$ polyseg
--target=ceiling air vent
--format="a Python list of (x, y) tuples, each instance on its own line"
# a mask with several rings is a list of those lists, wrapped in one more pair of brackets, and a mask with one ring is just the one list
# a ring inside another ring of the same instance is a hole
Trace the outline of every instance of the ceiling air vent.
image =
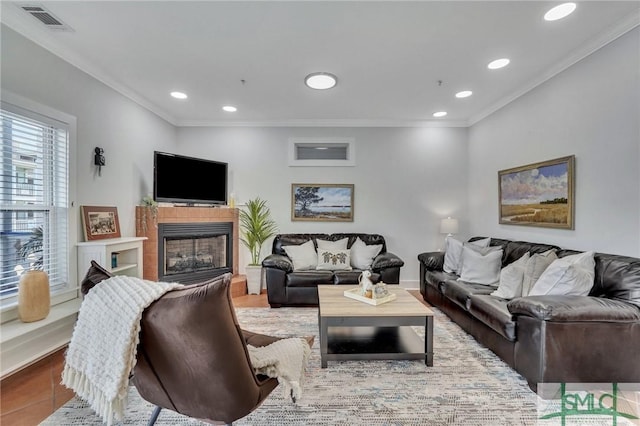
[(51, 12), (40, 5), (21, 5), (20, 7), (25, 11), (37, 19), (41, 22), (48, 28), (52, 30), (61, 31), (73, 31), (73, 29), (52, 14)]

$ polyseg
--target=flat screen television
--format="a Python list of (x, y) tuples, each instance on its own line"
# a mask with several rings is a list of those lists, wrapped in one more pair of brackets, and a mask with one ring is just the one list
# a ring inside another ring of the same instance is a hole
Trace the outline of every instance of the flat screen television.
[(154, 199), (159, 202), (215, 204), (227, 204), (227, 163), (190, 157), (156, 151), (154, 151)]

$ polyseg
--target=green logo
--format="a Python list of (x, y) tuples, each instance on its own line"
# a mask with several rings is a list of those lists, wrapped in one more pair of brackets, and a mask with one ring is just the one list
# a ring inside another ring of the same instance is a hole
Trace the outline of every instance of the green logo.
[(566, 426), (566, 418), (573, 416), (606, 416), (611, 417), (613, 426), (617, 426), (617, 422), (619, 418), (635, 420), (639, 418), (635, 415), (618, 411), (618, 404), (619, 388), (617, 383), (612, 383), (612, 389), (611, 393), (604, 393), (598, 394), (591, 392), (567, 392), (565, 383), (560, 383), (560, 411), (555, 412), (541, 416), (540, 419), (545, 419), (560, 418), (562, 426)]

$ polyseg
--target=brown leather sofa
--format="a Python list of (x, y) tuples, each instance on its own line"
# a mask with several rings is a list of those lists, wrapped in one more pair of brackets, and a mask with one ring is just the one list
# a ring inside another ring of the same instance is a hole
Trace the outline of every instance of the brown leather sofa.
[[(420, 253), (420, 289), (424, 300), (437, 307), (481, 343), (493, 351), (527, 380), (531, 389), (535, 391), (539, 383), (640, 383), (640, 259), (616, 255), (595, 253), (595, 283), (588, 296), (529, 296), (506, 300), (489, 295), (496, 287), (456, 281), (458, 275), (443, 272), (444, 252)], [(541, 253), (554, 248), (559, 258), (579, 252), (549, 245), (492, 238), (490, 245), (503, 247), (502, 268), (518, 259), (526, 252)]]
[(343, 285), (357, 285), (362, 270), (355, 269), (348, 271), (309, 270), (301, 271), (294, 271), (293, 263), (282, 247), (289, 245), (300, 245), (312, 239), (317, 250), (317, 239), (333, 241), (349, 238), (347, 248), (351, 247), (358, 237), (367, 245), (382, 245), (382, 251), (374, 258), (371, 268), (373, 273), (372, 282), (382, 281), (388, 284), (399, 284), (400, 268), (405, 264), (398, 256), (387, 251), (384, 237), (376, 234), (344, 233), (336, 234), (279, 234), (274, 239), (272, 247), (272, 254), (266, 257), (262, 263), (265, 273), (268, 300), (271, 307), (276, 308), (283, 306), (318, 306), (317, 286), (330, 284)]

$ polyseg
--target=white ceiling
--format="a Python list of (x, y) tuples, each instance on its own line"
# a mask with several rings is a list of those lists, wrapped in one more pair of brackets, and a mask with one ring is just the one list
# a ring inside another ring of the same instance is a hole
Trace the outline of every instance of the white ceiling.
[[(226, 1), (37, 1), (74, 30), (70, 32), (53, 32), (17, 6), (21, 3), (2, 1), (1, 21), (176, 125), (286, 125), (379, 126), (428, 125), (466, 126), (479, 120), (640, 23), (640, 1), (588, 1), (579, 3), (576, 12), (561, 21), (547, 22), (541, 18), (548, 9), (561, 2), (535, 1), (409, 1), (288, 1)], [(303, 81), (306, 74), (323, 70), (338, 75), (338, 85), (329, 91), (317, 91), (306, 88)], [(494, 71), (486, 69), (487, 62), (504, 56), (511, 59), (510, 66)], [(179, 101), (168, 96), (173, 89), (187, 92), (189, 100)], [(473, 90), (473, 97), (457, 100), (453, 94), (461, 90)], [(432, 118), (433, 111), (449, 111), (444, 119)], [(222, 111), (223, 104), (238, 107), (236, 114)]]

